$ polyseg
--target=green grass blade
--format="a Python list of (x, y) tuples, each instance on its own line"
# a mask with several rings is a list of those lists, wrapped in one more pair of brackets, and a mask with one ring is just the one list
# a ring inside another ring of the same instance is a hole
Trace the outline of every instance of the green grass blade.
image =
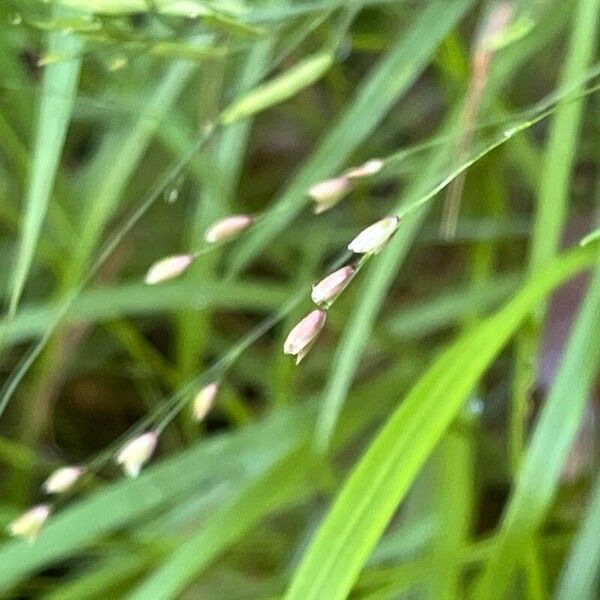
[[(550, 135), (542, 169), (541, 183), (533, 232), (530, 265), (533, 272), (552, 258), (557, 251), (566, 216), (569, 194), (569, 185), (576, 157), (583, 105), (583, 99), (567, 104), (558, 111), (553, 119)], [(592, 58), (596, 37), (596, 26), (598, 22), (598, 11), (600, 4), (599, 0), (581, 0), (578, 4), (569, 51), (561, 77), (561, 86), (576, 80), (584, 74)]]
[(405, 307), (392, 316), (382, 325), (386, 334), (396, 339), (407, 340), (413, 339), (418, 336), (426, 336), (452, 326), (463, 318), (472, 313), (483, 313), (496, 307), (512, 293), (516, 290), (520, 278), (516, 274), (495, 277), (493, 286), (480, 288), (464, 287), (448, 290), (438, 294), (434, 298), (421, 300)]
[[(206, 523), (201, 524), (199, 530), (182, 544), (139, 586), (128, 596), (128, 600), (144, 600), (149, 597), (155, 600), (167, 600), (178, 597), (184, 588), (188, 584), (234, 541), (244, 534), (262, 518), (291, 500), (300, 492), (299, 484), (308, 467), (305, 455), (296, 453), (293, 457), (287, 458), (262, 477), (243, 487), (220, 507), (217, 515)], [(309, 489), (304, 485), (303, 494)]]
[[(20, 247), (16, 257), (8, 315), (9, 322), (16, 312), (34, 256), (40, 234), (45, 218), (77, 92), (84, 43), (75, 35), (62, 32), (51, 32), (48, 36), (48, 53), (68, 57), (64, 60), (48, 65), (44, 70), (40, 104), (37, 117), (36, 134), (30, 178), (25, 205), (25, 213), (22, 219)], [(57, 9), (56, 13), (61, 14), (61, 10)]]
[(145, 152), (160, 122), (167, 114), (196, 69), (196, 64), (186, 61), (177, 61), (168, 69), (160, 83), (150, 96), (145, 107), (134, 124), (129, 129), (116, 131), (117, 139), (107, 146), (104, 155), (99, 158), (99, 165), (105, 168), (109, 161), (112, 166), (108, 170), (108, 177), (104, 171), (99, 181), (99, 186), (90, 193), (90, 201), (87, 209), (84, 213), (78, 244), (66, 276), (66, 284), (69, 289), (77, 284), (83, 273), (108, 220), (112, 217), (124, 190)]
[(286, 600), (340, 600), (346, 597), (363, 566), (420, 469), (455, 417), (464, 401), (486, 369), (534, 305), (542, 299), (556, 286), (593, 262), (595, 258), (594, 251), (583, 255), (579, 249), (558, 260), (540, 275), (527, 283), (505, 307), (455, 343), (441, 355), (413, 388), (386, 424), (350, 476), (318, 531), (296, 571), (286, 596)]
[(586, 514), (580, 524), (578, 533), (573, 543), (570, 555), (564, 567), (559, 580), (555, 596), (556, 600), (571, 600), (575, 597), (579, 600), (592, 600), (597, 597), (597, 588), (598, 574), (600, 567), (600, 544), (598, 540), (598, 533), (600, 529), (600, 479), (597, 479)]
[(298, 64), (281, 74), (259, 86), (245, 95), (223, 111), (219, 120), (225, 125), (229, 125), (237, 121), (243, 120), (284, 101), (292, 97), (299, 92), (319, 80), (329, 69), (333, 63), (333, 56), (328, 53), (321, 53), (304, 59)]
[[(543, 166), (533, 229), (529, 265), (533, 274), (556, 254), (567, 216), (571, 176), (576, 159), (578, 138), (583, 108), (583, 99), (578, 99), (562, 106), (553, 119)], [(513, 472), (519, 467), (525, 441), (525, 422), (529, 407), (529, 393), (535, 377), (536, 356), (544, 311), (540, 306), (536, 312), (532, 331), (522, 336), (517, 347), (517, 359), (513, 389), (513, 403), (511, 419), (511, 456)], [(579, 79), (586, 71), (593, 55), (600, 4), (599, 0), (579, 0), (574, 17), (573, 28), (568, 52), (561, 76), (561, 87)]]
[[(94, 288), (82, 292), (74, 302), (64, 320), (69, 323), (100, 322), (125, 316), (140, 316), (180, 310), (217, 307), (230, 310), (250, 310), (263, 312), (275, 310), (289, 299), (292, 289), (263, 281), (246, 281), (228, 282), (205, 279), (198, 290), (190, 292), (189, 281), (182, 280), (155, 287), (150, 294), (147, 285), (141, 282)], [(46, 303), (42, 305), (24, 306), (16, 316), (10, 329), (8, 339), (12, 344), (30, 338), (42, 335), (55, 318), (56, 303)], [(0, 322), (0, 335), (8, 330), (6, 323)]]
[(476, 597), (483, 600), (503, 597), (519, 559), (523, 557), (528, 543), (542, 523), (558, 485), (562, 469), (568, 455), (568, 451), (580, 424), (598, 368), (600, 357), (600, 339), (596, 334), (600, 326), (600, 268), (598, 268), (575, 324), (553, 385), (546, 401), (519, 471), (516, 486), (505, 513), (493, 552), (479, 580)]
[(55, 590), (43, 596), (43, 600), (92, 600), (115, 593), (114, 588), (131, 581), (143, 573), (143, 571), (151, 565), (153, 557), (139, 553), (126, 553), (114, 552), (110, 558), (94, 563), (88, 571), (62, 584)]

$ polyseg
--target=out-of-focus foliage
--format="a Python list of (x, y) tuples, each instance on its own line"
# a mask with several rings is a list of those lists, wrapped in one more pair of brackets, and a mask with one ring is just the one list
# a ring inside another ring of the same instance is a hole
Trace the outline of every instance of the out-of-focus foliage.
[[(33, 504), (50, 503), (53, 511), (34, 544), (5, 536), (0, 543), (0, 597), (56, 600), (104, 598), (327, 599), (595, 598), (600, 562), (596, 387), (599, 360), (600, 294), (598, 263), (598, 88), (597, 39), (599, 0), (7, 0), (0, 4), (0, 348), (0, 525), (6, 525)], [(326, 326), (299, 366), (281, 350), (291, 328), (312, 309), (310, 286), (349, 262), (358, 267), (340, 296), (327, 304)], [(122, 445), (147, 429), (159, 433), (159, 445), (137, 479), (125, 479), (114, 459)], [(395, 214), (401, 224), (381, 252), (352, 257), (346, 246), (364, 227)], [(176, 279), (148, 286), (143, 280), (151, 264), (173, 255), (193, 256), (193, 264)], [(209, 245), (203, 235), (212, 222), (232, 214), (253, 215), (252, 225), (232, 239)], [(49, 499), (40, 487), (49, 474), (64, 464), (86, 469), (70, 491)], [(344, 190), (325, 213), (314, 215), (311, 186), (337, 176)], [(220, 383), (214, 406), (200, 425), (192, 419), (192, 398), (212, 380)], [(358, 177), (348, 169), (380, 158), (374, 171)]]

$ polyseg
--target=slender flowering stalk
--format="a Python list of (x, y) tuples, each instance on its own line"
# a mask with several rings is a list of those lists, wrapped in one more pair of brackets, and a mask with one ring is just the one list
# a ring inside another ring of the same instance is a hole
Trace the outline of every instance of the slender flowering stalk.
[(284, 353), (297, 356), (297, 364), (302, 360), (318, 336), (326, 321), (326, 312), (321, 309), (316, 309), (303, 318), (291, 331), (284, 342)]
[(41, 529), (51, 513), (51, 507), (47, 504), (40, 504), (28, 510), (12, 522), (8, 524), (7, 529), (10, 535), (24, 538), (33, 543), (39, 534)]
[(365, 177), (374, 175), (381, 171), (384, 165), (384, 161), (380, 159), (372, 159), (359, 166), (349, 169), (345, 174), (347, 178), (353, 179)]
[(66, 467), (60, 468), (52, 473), (44, 483), (42, 487), (47, 494), (60, 494), (70, 489), (77, 481), (85, 471), (84, 467), (76, 466), (70, 466)]
[(154, 285), (164, 281), (172, 279), (178, 276), (184, 272), (194, 260), (193, 254), (185, 254), (183, 255), (177, 255), (164, 258), (153, 264), (148, 271), (145, 277), (145, 284)]
[(337, 297), (345, 288), (355, 273), (355, 267), (348, 265), (339, 269), (327, 276), (312, 288), (311, 298), (315, 304), (319, 305), (328, 303)]
[(204, 236), (205, 241), (209, 243), (214, 243), (227, 240), (237, 235), (242, 231), (248, 228), (254, 221), (254, 217), (244, 214), (239, 214), (226, 217), (216, 222), (207, 229)]
[(355, 253), (359, 254), (376, 253), (380, 251), (399, 226), (400, 220), (397, 216), (387, 217), (373, 224), (365, 229), (356, 236), (348, 246), (348, 249)]
[(212, 382), (201, 389), (194, 398), (192, 405), (192, 413), (195, 420), (199, 422), (203, 420), (212, 408), (219, 388), (219, 382)]
[(319, 182), (311, 187), (308, 192), (309, 196), (315, 201), (314, 213), (319, 214), (328, 210), (334, 206), (344, 198), (348, 194), (352, 187), (351, 180), (345, 175)]
[(126, 474), (131, 477), (137, 477), (142, 467), (151, 457), (155, 449), (158, 438), (156, 432), (147, 432), (127, 443), (118, 453), (115, 460), (123, 469)]

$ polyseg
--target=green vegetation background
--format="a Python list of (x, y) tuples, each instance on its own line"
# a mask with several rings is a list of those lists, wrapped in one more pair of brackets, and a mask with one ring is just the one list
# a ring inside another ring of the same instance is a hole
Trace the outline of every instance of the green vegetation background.
[[(4, 537), (0, 544), (0, 597), (58, 600), (93, 598), (285, 598), (289, 600), (384, 599), (595, 598), (600, 557), (596, 379), (600, 357), (600, 266), (595, 233), (580, 247), (578, 242), (594, 229), (600, 196), (597, 37), (600, 0), (51, 0), (4, 0), (0, 5), (0, 286), (4, 308), (0, 325), (0, 525), (44, 499), (38, 487), (53, 469), (66, 464), (87, 464), (92, 472), (68, 495), (55, 501), (52, 516), (34, 544)], [(381, 253), (371, 257), (329, 312), (326, 328), (300, 367), (281, 352), (286, 333), (310, 309), (309, 287), (348, 256), (344, 248), (361, 229), (391, 213), (402, 216), (400, 229)], [(308, 188), (374, 157), (385, 160), (381, 173), (358, 181), (339, 206), (315, 216)], [(155, 456), (137, 479), (124, 479), (112, 460), (114, 450), (135, 432), (168, 421)], [(234, 212), (258, 215), (256, 225), (229, 243), (207, 249), (202, 234), (213, 221)], [(148, 267), (165, 256), (190, 251), (201, 253), (189, 271), (174, 281), (151, 287), (142, 282)], [(194, 391), (217, 376), (222, 382), (217, 404), (202, 425), (192, 422), (189, 403)]]

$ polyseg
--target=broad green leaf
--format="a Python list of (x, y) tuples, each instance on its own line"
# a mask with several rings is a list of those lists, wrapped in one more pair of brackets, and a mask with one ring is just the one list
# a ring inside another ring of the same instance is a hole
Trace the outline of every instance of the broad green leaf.
[(529, 281), (505, 307), (449, 347), (434, 363), (412, 389), (375, 439), (346, 482), (308, 549), (294, 575), (286, 596), (286, 600), (342, 599), (346, 597), (374, 547), (420, 469), (456, 416), (467, 396), (530, 310), (556, 286), (593, 262), (596, 250), (591, 248), (587, 252), (577, 249), (554, 262), (536, 278)]

